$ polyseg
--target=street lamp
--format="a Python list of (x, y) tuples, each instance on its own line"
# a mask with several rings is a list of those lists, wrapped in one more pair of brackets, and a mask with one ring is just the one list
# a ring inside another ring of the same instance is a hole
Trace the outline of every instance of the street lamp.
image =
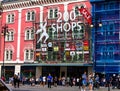
[(3, 65), (2, 74), (5, 78), (5, 68), (4, 63), (5, 59), (4, 55), (5, 57), (5, 38), (8, 33), (8, 26), (5, 24), (2, 28), (2, 32), (1, 32), (4, 37), (4, 41), (3, 52)]
[[(94, 56), (93, 54), (94, 58), (94, 72), (96, 72), (96, 55), (95, 57), (96, 53), (95, 54), (96, 46), (96, 39), (97, 35), (98, 27), (102, 27), (101, 17), (100, 19), (95, 17), (94, 21), (93, 22), (90, 26), (92, 29), (94, 26), (94, 44), (93, 48)], [(93, 23), (94, 23), (94, 24), (93, 25)]]

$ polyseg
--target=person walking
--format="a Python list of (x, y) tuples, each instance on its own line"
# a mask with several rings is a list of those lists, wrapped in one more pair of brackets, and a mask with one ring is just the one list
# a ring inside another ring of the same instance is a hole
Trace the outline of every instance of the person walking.
[(70, 77), (67, 77), (67, 86), (71, 85), (70, 84)]
[(40, 87), (43, 83), (43, 77), (40, 75), (39, 79), (40, 85)]
[(73, 77), (70, 77), (70, 85), (72, 88), (73, 84)]
[(51, 83), (53, 78), (49, 72), (49, 74), (47, 78), (48, 84), (48, 88), (51, 88)]
[(89, 91), (93, 91), (93, 85), (94, 81), (93, 83), (94, 78), (92, 77), (91, 76), (88, 80), (90, 81), (88, 81), (89, 85)]
[(79, 87), (80, 91), (82, 91), (82, 77), (80, 75), (79, 80)]
[(43, 88), (45, 86), (46, 82), (46, 76), (43, 76)]
[(57, 83), (58, 79), (57, 81), (57, 76), (55, 76), (54, 81), (54, 86), (57, 87)]
[(17, 78), (17, 75), (15, 74), (14, 73), (13, 80), (13, 84), (16, 89)]
[(20, 79), (20, 74), (18, 72), (17, 79), (17, 86), (19, 89)]
[(2, 75), (1, 79), (5, 82), (5, 77)]
[(83, 91), (86, 91), (87, 81), (87, 76), (85, 71), (83, 75), (82, 73), (82, 87)]

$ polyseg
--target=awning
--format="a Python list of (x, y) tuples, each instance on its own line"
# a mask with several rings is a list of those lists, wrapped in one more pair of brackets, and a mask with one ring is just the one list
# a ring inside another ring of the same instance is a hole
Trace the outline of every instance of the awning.
[(52, 64), (48, 63), (25, 63), (21, 66), (93, 66), (93, 64), (91, 63), (56, 63)]

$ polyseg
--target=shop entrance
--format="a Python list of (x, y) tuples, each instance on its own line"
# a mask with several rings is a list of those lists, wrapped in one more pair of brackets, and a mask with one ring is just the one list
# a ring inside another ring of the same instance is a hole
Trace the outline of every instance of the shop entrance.
[(79, 66), (81, 67), (76, 66), (78, 67), (74, 66), (68, 66), (67, 69), (67, 76), (72, 77), (79, 77), (86, 71), (87, 73), (87, 67), (83, 67)]
[(30, 77), (35, 76), (36, 72), (36, 67), (32, 66), (22, 66), (21, 69), (21, 76), (24, 76), (29, 78)]
[(42, 69), (42, 75), (44, 76), (48, 76), (49, 72), (54, 78), (55, 76), (59, 77), (60, 75), (60, 67), (54, 66), (43, 66)]
[[(14, 76), (14, 70), (15, 72), (14, 68), (15, 70), (15, 66), (5, 66), (5, 75), (6, 81), (9, 81), (9, 77), (10, 78)], [(3, 71), (3, 66), (2, 69)]]

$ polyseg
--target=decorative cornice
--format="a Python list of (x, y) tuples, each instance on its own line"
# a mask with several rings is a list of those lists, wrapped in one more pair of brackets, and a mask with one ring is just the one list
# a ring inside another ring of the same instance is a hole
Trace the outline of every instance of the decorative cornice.
[(20, 1), (16, 2), (18, 1), (12, 2), (3, 3), (3, 10), (8, 10), (20, 8), (29, 7), (31, 6), (42, 5), (54, 3), (59, 3), (69, 1), (78, 1), (76, 0), (37, 0), (31, 1), (33, 0), (29, 0), (25, 1)]

